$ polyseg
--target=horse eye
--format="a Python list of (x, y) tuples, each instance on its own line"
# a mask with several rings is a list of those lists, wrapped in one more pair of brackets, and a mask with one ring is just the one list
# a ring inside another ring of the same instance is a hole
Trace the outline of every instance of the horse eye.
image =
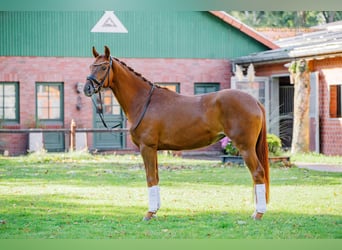
[(108, 68), (106, 66), (102, 66), (101, 68), (102, 70), (106, 70)]

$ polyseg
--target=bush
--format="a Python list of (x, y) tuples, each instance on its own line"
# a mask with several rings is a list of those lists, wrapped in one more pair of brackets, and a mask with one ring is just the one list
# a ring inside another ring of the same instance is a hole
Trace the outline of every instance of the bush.
[(225, 148), (225, 153), (229, 155), (235, 156), (239, 156), (240, 155), (239, 150), (235, 147), (231, 141), (229, 142), (228, 142)]
[[(273, 134), (267, 134), (267, 140), (269, 151), (270, 154), (274, 156), (278, 156), (282, 154), (282, 146), (281, 139), (277, 136)], [(221, 146), (225, 154), (229, 155), (236, 156), (240, 155), (238, 149), (234, 146), (232, 142), (229, 138), (226, 137), (221, 140)]]
[(267, 134), (267, 140), (269, 151), (270, 154), (273, 155), (277, 156), (281, 154), (282, 152), (282, 146), (281, 139), (277, 136), (273, 134)]

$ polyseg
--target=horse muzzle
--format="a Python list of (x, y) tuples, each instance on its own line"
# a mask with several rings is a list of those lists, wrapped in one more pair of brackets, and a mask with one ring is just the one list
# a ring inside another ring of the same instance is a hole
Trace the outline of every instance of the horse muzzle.
[(93, 88), (93, 83), (92, 85), (91, 81), (87, 80), (84, 86), (84, 90), (83, 88), (84, 93), (87, 97), (91, 97), (96, 92), (94, 86)]

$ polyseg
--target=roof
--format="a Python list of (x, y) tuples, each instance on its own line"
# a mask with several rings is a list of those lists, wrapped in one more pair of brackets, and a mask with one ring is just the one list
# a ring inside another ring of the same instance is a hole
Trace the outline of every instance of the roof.
[(295, 36), (300, 35), (304, 33), (308, 33), (317, 31), (318, 30), (311, 27), (309, 28), (293, 28), (273, 27), (259, 27), (261, 28), (256, 28), (256, 30), (271, 40), (275, 42), (277, 40)]
[(342, 23), (338, 22), (334, 25), (324, 26), (323, 29), (315, 32), (301, 34), (297, 36), (289, 38), (281, 39), (275, 42), (280, 48), (269, 51), (254, 53), (247, 56), (240, 57), (235, 59), (234, 62), (239, 64), (248, 63), (264, 63), (278, 61), (286, 61), (298, 58), (312, 58), (321, 59), (325, 57), (332, 57), (338, 55), (342, 55)]
[(259, 42), (263, 44), (271, 49), (275, 49), (280, 47), (268, 38), (259, 32), (235, 18), (227, 13), (223, 11), (208, 11), (212, 14), (221, 19), (228, 24), (236, 28), (247, 35)]

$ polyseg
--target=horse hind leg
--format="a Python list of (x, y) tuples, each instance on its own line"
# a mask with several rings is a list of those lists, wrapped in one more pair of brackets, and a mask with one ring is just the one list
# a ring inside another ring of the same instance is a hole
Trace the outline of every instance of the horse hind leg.
[(266, 195), (265, 178), (265, 174), (264, 169), (259, 161), (254, 147), (247, 150), (242, 150), (241, 153), (244, 159), (246, 164), (248, 167), (252, 177), (254, 185), (254, 189), (255, 205), (256, 206), (255, 211), (252, 216), (255, 220), (260, 220), (265, 212), (266, 212)]

